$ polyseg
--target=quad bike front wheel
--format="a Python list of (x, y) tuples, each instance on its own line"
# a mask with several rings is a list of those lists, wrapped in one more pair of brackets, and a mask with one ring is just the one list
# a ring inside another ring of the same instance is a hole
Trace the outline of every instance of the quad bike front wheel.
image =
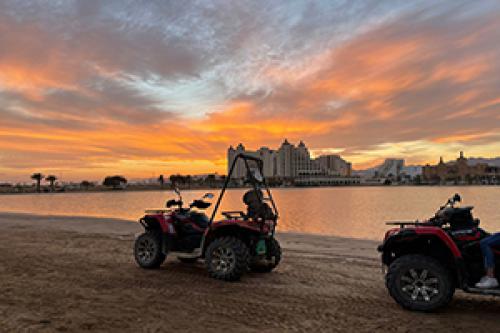
[(161, 247), (161, 234), (157, 232), (151, 231), (147, 231), (136, 238), (134, 249), (134, 256), (136, 261), (139, 266), (143, 268), (150, 269), (158, 268), (164, 261), (166, 257), (162, 252)]
[(436, 310), (445, 306), (450, 302), (454, 294), (455, 289), (450, 271), (434, 258), (421, 255), (405, 255), (395, 260), (390, 266), (386, 278), (386, 283), (389, 293), (395, 300), (399, 304), (404, 308), (410, 310), (427, 312)]
[(206, 256), (205, 261), (207, 269), (211, 277), (222, 280), (229, 281), (235, 281), (240, 279), (241, 277), (247, 270), (249, 262), (249, 250), (246, 244), (241, 239), (234, 237), (228, 236), (214, 239), (209, 245), (206, 251)]
[(262, 273), (266, 273), (270, 272), (276, 268), (279, 264), (281, 260), (281, 254), (282, 254), (280, 245), (278, 241), (274, 237), (266, 242), (267, 249), (265, 258), (255, 261), (250, 264), (250, 269), (255, 272)]

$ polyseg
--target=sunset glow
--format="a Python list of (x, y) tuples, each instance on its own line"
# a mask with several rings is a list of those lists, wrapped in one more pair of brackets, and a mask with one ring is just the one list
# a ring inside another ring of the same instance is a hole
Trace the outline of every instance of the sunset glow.
[(437, 4), (433, 1), (398, 2), (394, 1), (327, 1), (239, 2), (217, 1), (185, 2), (181, 1), (115, 2), (78, 1), (58, 2), (0, 0), (0, 181), (28, 181), (32, 172), (53, 173), (66, 180), (98, 180), (109, 174), (124, 174), (129, 178), (150, 177), (159, 174), (225, 172), (225, 155), (228, 146), (243, 142), (248, 148), (277, 147), (285, 137), (293, 143), (303, 139), (313, 152), (334, 151), (353, 163), (355, 169), (373, 165), (388, 157), (406, 158), (407, 164), (436, 162), (440, 156), (452, 160), (462, 149), (469, 156), (500, 157), (500, 4), (496, 1), (450, 1)]

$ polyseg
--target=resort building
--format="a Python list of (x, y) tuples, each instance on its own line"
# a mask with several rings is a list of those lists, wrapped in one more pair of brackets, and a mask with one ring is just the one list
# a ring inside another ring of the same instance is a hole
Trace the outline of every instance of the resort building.
[(384, 163), (378, 168), (377, 172), (377, 176), (381, 178), (395, 178), (399, 177), (404, 167), (405, 161), (402, 159), (387, 158), (389, 159), (385, 159)]
[[(267, 147), (262, 147), (255, 151), (246, 150), (244, 146), (240, 143), (236, 148), (230, 147), (227, 152), (228, 172), (235, 158), (238, 154), (243, 153), (263, 159), (263, 173), (266, 178), (272, 178), (281, 180), (287, 183), (292, 183), (313, 185), (332, 184), (339, 181), (338, 177), (351, 177), (351, 163), (344, 160), (338, 155), (323, 155), (313, 159), (307, 147), (302, 141), (296, 146), (285, 140), (277, 150), (273, 150)], [(236, 165), (232, 177), (234, 179), (241, 179), (245, 177), (245, 170), (244, 162), (240, 160)], [(343, 180), (343, 184), (347, 180)]]
[(322, 172), (328, 175), (333, 176), (351, 176), (352, 167), (351, 163), (347, 162), (338, 155), (321, 155), (314, 160), (314, 162)]
[(423, 177), (426, 182), (435, 183), (497, 183), (500, 179), (500, 167), (495, 166), (491, 166), (486, 163), (469, 163), (469, 159), (465, 158), (463, 152), (460, 152), (460, 156), (455, 160), (457, 161), (444, 162), (442, 157), (437, 165), (432, 166), (428, 164), (422, 168)]
[[(262, 147), (256, 151), (252, 151), (246, 150), (244, 146), (240, 143), (235, 149), (231, 146), (228, 150), (227, 154), (228, 168), (228, 175), (235, 157), (239, 154), (243, 153), (259, 158), (263, 160), (263, 169), (264, 177), (268, 178), (275, 176), (276, 164), (276, 160), (275, 151), (271, 150), (266, 147)], [(233, 171), (232, 178), (237, 179), (242, 179), (246, 177), (246, 169), (243, 161), (239, 160), (235, 166), (235, 170)]]

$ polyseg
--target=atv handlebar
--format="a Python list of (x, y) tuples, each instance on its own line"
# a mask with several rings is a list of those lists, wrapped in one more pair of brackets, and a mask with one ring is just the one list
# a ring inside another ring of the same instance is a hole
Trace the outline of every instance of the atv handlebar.
[(194, 200), (189, 206), (190, 208), (207, 209), (209, 206), (210, 208), (211, 203), (201, 200), (197, 199), (199, 200)]
[[(212, 198), (213, 196), (214, 195), (208, 193), (203, 196), (203, 199), (196, 199), (192, 201), (189, 205), (189, 209), (194, 208), (202, 209), (206, 209), (212, 205), (210, 204), (212, 203), (202, 200), (206, 198)], [(165, 206), (168, 208), (175, 206), (182, 210), (183, 209), (183, 205), (184, 203), (182, 199), (177, 200), (173, 199), (167, 201)]]
[(439, 210), (435, 213), (435, 217), (433, 218), (439, 218), (443, 217), (441, 215), (444, 210), (449, 207), (450, 208), (454, 208), (455, 203), (460, 202), (461, 202), (461, 197), (457, 192), (453, 197), (449, 198), (445, 204), (439, 208)]
[(172, 199), (167, 201), (165, 206), (168, 208), (172, 207), (173, 206), (179, 206), (177, 207), (182, 208), (183, 202), (182, 200), (178, 200)]

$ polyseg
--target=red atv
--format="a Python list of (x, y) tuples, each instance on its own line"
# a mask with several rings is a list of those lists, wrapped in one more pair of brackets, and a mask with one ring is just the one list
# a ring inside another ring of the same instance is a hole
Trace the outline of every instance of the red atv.
[[(210, 218), (200, 210), (206, 209), (212, 204), (206, 201), (214, 196), (208, 192), (202, 199), (192, 201), (188, 207), (184, 207), (180, 192), (176, 189), (178, 200), (168, 200), (166, 204), (167, 209), (149, 210), (139, 221), (146, 231), (135, 240), (135, 259), (139, 266), (145, 268), (158, 268), (164, 261), (167, 255), (175, 255), (183, 263), (193, 263), (202, 258), (210, 275), (214, 278), (229, 281), (238, 280), (249, 269), (259, 272), (271, 272), (281, 261), (281, 248), (274, 236), (278, 217), (278, 212), (270, 191), (262, 175), (262, 160), (251, 156), (240, 154), (235, 158), (220, 195)], [(238, 211), (222, 212), (225, 219), (220, 221), (213, 221), (236, 166), (239, 161), (238, 167), (245, 167), (247, 171), (247, 182), (253, 187), (245, 193), (243, 200), (247, 207), (247, 212)], [(267, 197), (264, 196), (262, 189), (266, 192)], [(271, 202), (272, 209), (266, 202)]]
[[(382, 254), (383, 265), (388, 268), (386, 276), (386, 285), (390, 294), (403, 308), (419, 311), (433, 311), (448, 304), (451, 300), (457, 287), (469, 293), (500, 296), (500, 289), (491, 289), (487, 290), (475, 288), (475, 284), (485, 275), (484, 261), (479, 242), (490, 234), (479, 228), (480, 221), (472, 216), (472, 207), (455, 207), (456, 203), (462, 200), (457, 193), (453, 198), (449, 199), (446, 204), (439, 209), (433, 218), (423, 222), (393, 222), (387, 224), (400, 226), (388, 231), (385, 236), (384, 243), (377, 248)], [(497, 266), (500, 267), (500, 248), (495, 249)], [(500, 278), (498, 267), (495, 275)]]

